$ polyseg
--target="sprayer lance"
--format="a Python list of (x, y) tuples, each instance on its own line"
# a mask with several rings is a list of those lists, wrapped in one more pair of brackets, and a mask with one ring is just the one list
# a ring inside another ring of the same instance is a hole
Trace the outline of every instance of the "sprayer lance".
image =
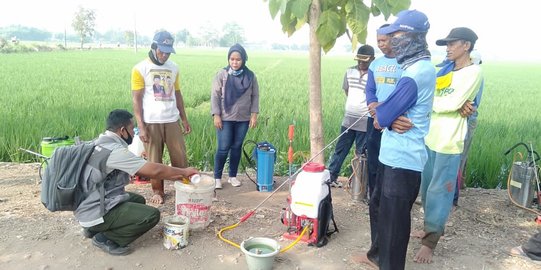
[(24, 151), (28, 153), (32, 154), (41, 158), (48, 159), (50, 158), (48, 157), (33, 151), (22, 148), (19, 148), (19, 150)]

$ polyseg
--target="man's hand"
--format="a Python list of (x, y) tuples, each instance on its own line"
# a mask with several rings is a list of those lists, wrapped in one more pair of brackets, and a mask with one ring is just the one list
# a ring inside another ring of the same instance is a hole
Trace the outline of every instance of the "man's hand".
[(458, 111), (459, 111), (460, 115), (465, 118), (471, 116), (476, 110), (476, 109), (473, 102), (469, 100), (467, 100)]
[(373, 124), (375, 129), (377, 130), (381, 130), (383, 128), (381, 128), (377, 119), (378, 118), (374, 118), (374, 120)]
[(143, 143), (148, 143), (148, 136), (146, 134), (146, 128), (141, 126), (137, 127), (139, 128), (139, 135), (138, 135), (140, 139)]
[(400, 134), (402, 134), (409, 130), (413, 127), (413, 124), (410, 119), (404, 116), (400, 116), (395, 120), (394, 120), (391, 126), (392, 130)]
[(213, 116), (214, 126), (217, 128), (221, 130), (223, 126), (222, 127), (222, 123), (221, 116), (219, 115), (215, 115)]
[(369, 104), (368, 105), (369, 112), (372, 118), (375, 118), (376, 114), (376, 110), (375, 110), (376, 108), (379, 104), (379, 102), (373, 102)]
[(185, 171), (184, 176), (189, 177), (195, 174), (198, 174), (199, 172), (199, 170), (195, 168), (191, 167), (184, 168)]
[(191, 131), (191, 127), (188, 121), (187, 120), (183, 120), (182, 122), (183, 130), (183, 134), (189, 134)]

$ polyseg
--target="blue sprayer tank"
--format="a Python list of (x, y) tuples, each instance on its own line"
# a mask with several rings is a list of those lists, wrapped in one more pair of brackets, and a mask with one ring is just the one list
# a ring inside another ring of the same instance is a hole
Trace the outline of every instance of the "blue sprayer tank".
[(256, 149), (257, 165), (257, 185), (258, 191), (263, 192), (269, 192), (273, 191), (273, 176), (275, 159), (276, 151), (271, 145), (260, 144)]

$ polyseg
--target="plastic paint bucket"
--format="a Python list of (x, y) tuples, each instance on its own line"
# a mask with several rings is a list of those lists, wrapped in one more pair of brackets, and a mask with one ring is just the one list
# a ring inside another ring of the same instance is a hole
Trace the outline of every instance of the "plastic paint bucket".
[(214, 195), (215, 181), (211, 176), (201, 175), (199, 182), (196, 184), (188, 182), (187, 184), (180, 181), (175, 182), (176, 196), (175, 214), (181, 216), (185, 216), (189, 218), (189, 226), (190, 230), (198, 230), (206, 228), (210, 222), (210, 210), (212, 203), (212, 199)]
[(274, 257), (279, 253), (280, 249), (278, 242), (272, 239), (268, 238), (260, 237), (250, 238), (242, 242), (240, 246), (243, 253), (245, 254), (248, 267), (249, 270), (271, 270), (274, 262)]
[(164, 218), (163, 239), (163, 244), (165, 248), (171, 250), (175, 250), (183, 248), (188, 245), (189, 229), (189, 219), (184, 216), (169, 216)]

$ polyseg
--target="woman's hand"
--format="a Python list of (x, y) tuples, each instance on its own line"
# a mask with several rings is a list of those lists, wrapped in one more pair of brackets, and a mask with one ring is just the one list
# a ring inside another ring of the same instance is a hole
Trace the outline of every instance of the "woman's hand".
[(249, 125), (250, 128), (255, 128), (257, 124), (257, 113), (252, 113), (250, 118)]
[(222, 123), (221, 116), (219, 115), (213, 115), (213, 119), (214, 125), (215, 127), (221, 130), (223, 126), (222, 127)]

